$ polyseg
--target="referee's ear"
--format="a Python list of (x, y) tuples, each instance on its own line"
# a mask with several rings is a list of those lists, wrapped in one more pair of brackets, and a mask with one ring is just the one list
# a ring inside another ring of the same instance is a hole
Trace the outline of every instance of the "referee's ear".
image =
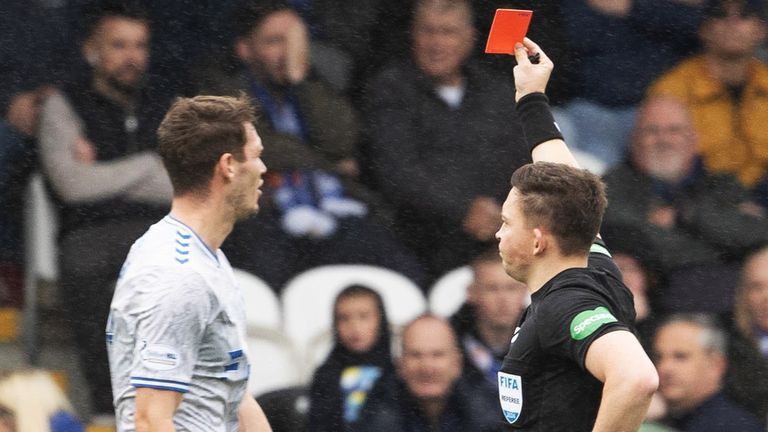
[(545, 235), (541, 228), (534, 228), (533, 231), (534, 236), (533, 245), (533, 255), (538, 256), (544, 253), (547, 249), (549, 245), (549, 236)]

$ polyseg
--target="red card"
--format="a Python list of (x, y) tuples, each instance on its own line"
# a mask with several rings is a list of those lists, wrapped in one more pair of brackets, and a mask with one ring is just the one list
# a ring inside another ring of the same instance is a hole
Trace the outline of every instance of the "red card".
[(502, 9), (497, 9), (489, 34), (487, 44), (485, 49), (485, 53), (496, 54), (514, 54), (514, 47), (517, 42), (522, 43), (528, 29), (532, 15), (532, 10)]

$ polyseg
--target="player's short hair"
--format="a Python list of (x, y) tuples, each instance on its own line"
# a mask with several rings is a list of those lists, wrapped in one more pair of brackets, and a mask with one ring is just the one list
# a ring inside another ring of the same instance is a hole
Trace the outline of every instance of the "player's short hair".
[(599, 230), (607, 203), (605, 185), (598, 176), (585, 170), (558, 163), (538, 162), (525, 165), (516, 170), (512, 176), (511, 184), (520, 194), (521, 210), (529, 225), (543, 227), (551, 232), (557, 240), (561, 254), (568, 256), (587, 253)]
[(245, 160), (244, 147), (246, 140), (244, 122), (256, 122), (256, 110), (250, 98), (241, 92), (240, 97), (216, 96), (198, 96), (191, 98), (178, 98), (170, 108), (160, 125), (157, 132), (160, 155), (167, 170), (176, 196), (192, 193), (206, 194), (213, 170), (221, 155), (229, 152), (239, 161)]
[(140, 21), (149, 24), (149, 16), (143, 4), (136, 0), (98, 0), (98, 1), (86, 3), (81, 12), (83, 19), (83, 31), (82, 35), (84, 40), (90, 38), (104, 21), (109, 18), (121, 18), (136, 21)]
[(240, 2), (237, 7), (233, 9), (233, 14), (232, 19), (234, 34), (237, 38), (246, 37), (258, 28), (267, 17), (276, 12), (286, 10), (295, 10), (287, 0), (245, 0)]

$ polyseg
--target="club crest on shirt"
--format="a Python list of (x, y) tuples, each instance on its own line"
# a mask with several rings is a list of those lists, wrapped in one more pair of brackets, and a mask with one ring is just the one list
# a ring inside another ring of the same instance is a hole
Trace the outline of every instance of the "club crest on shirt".
[(588, 310), (581, 312), (574, 317), (570, 325), (570, 331), (571, 337), (575, 340), (582, 340), (588, 337), (604, 324), (610, 323), (618, 321), (610, 312), (607, 308), (600, 306), (592, 310)]
[(509, 424), (515, 423), (519, 419), (523, 404), (522, 381), (520, 376), (502, 372), (498, 372), (498, 387), (500, 404), (504, 415)]
[(180, 355), (178, 350), (170, 346), (161, 344), (156, 344), (146, 345), (144, 347), (140, 352), (142, 365), (148, 369), (163, 371), (171, 370), (180, 365)]

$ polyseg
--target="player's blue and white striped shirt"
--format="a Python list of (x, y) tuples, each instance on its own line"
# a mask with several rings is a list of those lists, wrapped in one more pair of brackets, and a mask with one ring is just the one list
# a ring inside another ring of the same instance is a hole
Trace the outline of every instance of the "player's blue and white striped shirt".
[(176, 431), (203, 432), (230, 432), (238, 430), (237, 410), (246, 389), (248, 374), (248, 358), (246, 352), (244, 303), (229, 263), (221, 251), (213, 251), (188, 227), (169, 215), (151, 227), (131, 248), (117, 283), (107, 326), (107, 340), (118, 432), (134, 431), (135, 393), (137, 387), (146, 387), (185, 393), (174, 417)]

